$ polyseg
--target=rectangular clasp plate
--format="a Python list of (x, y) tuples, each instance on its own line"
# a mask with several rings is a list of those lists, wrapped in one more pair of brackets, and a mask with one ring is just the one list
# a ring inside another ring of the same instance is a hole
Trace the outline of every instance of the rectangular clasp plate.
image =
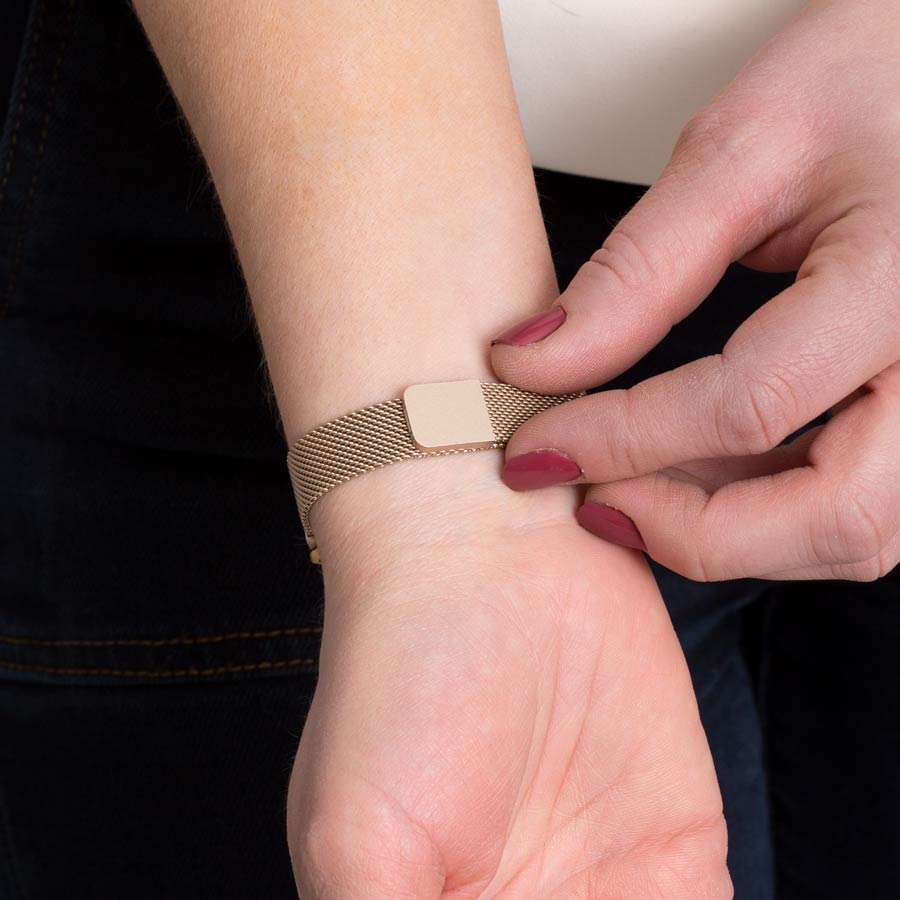
[(489, 447), (496, 441), (480, 382), (476, 379), (449, 382), (414, 384), (403, 391), (403, 401), (408, 424), (413, 441), (421, 452), (433, 452), (442, 450)]

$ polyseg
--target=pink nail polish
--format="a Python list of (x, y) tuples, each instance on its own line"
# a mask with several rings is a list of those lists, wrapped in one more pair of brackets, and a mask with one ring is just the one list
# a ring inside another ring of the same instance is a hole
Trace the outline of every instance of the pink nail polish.
[(597, 502), (586, 502), (577, 509), (576, 518), (579, 524), (587, 530), (606, 541), (623, 546), (643, 550), (647, 550), (643, 540), (633, 521), (623, 513), (613, 508)]
[(529, 452), (508, 460), (504, 465), (501, 476), (505, 484), (513, 490), (527, 490), (566, 483), (578, 478), (583, 474), (577, 463), (565, 454), (557, 450), (546, 448)]
[(559, 328), (566, 318), (566, 312), (562, 307), (558, 306), (520, 322), (491, 341), (491, 346), (500, 343), (516, 346), (521, 346), (542, 340)]

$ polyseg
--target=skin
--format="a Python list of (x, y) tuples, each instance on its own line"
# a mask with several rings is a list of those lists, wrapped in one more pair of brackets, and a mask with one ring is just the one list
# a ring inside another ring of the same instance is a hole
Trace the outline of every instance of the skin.
[[(719, 793), (683, 654), (645, 561), (632, 552), (614, 568), (597, 551), (606, 547), (573, 522), (575, 499), (568, 488), (552, 488), (541, 495), (512, 493), (499, 482), (493, 453), (475, 460), (447, 456), (428, 468), (402, 463), (422, 505), (443, 510), (438, 527), (428, 526), (396, 491), (393, 478), (373, 480), (367, 489), (382, 507), (355, 518), (341, 507), (357, 508), (355, 494), (335, 492), (330, 507), (320, 511), (316, 535), (341, 566), (326, 569), (326, 613), (317, 690), (301, 740), (288, 796), (288, 834), (301, 898), (389, 900), (452, 898), (655, 900), (716, 900), (733, 896), (725, 859), (727, 840)], [(398, 526), (387, 543), (378, 528), (386, 516)], [(443, 476), (466, 486), (448, 494)]]
[[(765, 271), (797, 271), (796, 282), (743, 322), (720, 353), (646, 380), (629, 390), (601, 392), (536, 416), (520, 428), (507, 447), (507, 460), (540, 448), (557, 448), (580, 466), (587, 500), (614, 507), (631, 517), (651, 557), (697, 581), (741, 578), (874, 580), (900, 562), (900, 315), (900, 126), (895, 99), (900, 93), (900, 2), (818, 1), (810, 5), (746, 65), (736, 78), (688, 123), (663, 174), (580, 270), (555, 303), (566, 312), (564, 324), (544, 339), (522, 346), (496, 343), (491, 354), (495, 370), (503, 380), (541, 392), (571, 391), (601, 384), (636, 361), (705, 298), (732, 261)], [(830, 408), (836, 413), (827, 424), (782, 447), (783, 439)]]
[[(315, 504), (310, 515), (324, 562), (325, 613), (318, 685), (300, 743), (287, 799), (289, 844), (301, 898), (589, 898), (725, 900), (731, 896), (720, 795), (686, 665), (655, 583), (641, 555), (596, 541), (573, 521), (578, 490), (562, 486), (534, 495), (512, 493), (500, 482), (501, 453), (483, 452), (398, 463), (338, 486)], [(244, 272), (288, 442), (330, 418), (398, 394), (409, 382), (475, 378), (494, 380), (488, 342), (508, 321), (540, 311), (559, 294), (505, 57), (498, 9), (486, 0), (411, 2), (345, 0), (248, 4), (231, 0), (136, 0), (136, 9), (210, 168)]]

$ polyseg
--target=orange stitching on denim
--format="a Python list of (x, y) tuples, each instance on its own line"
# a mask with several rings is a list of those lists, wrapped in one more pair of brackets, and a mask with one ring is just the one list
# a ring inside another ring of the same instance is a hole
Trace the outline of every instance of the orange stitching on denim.
[(219, 675), (264, 670), (273, 670), (310, 665), (318, 665), (318, 658), (297, 659), (266, 661), (250, 664), (222, 666), (201, 669), (191, 668), (172, 670), (143, 670), (108, 668), (57, 667), (27, 665), (0, 659), (0, 668), (63, 675), (82, 675), (148, 678), (207, 677)]
[(2, 210), (6, 195), (6, 191), (11, 174), (17, 144), (18, 134), (24, 114), (28, 93), (28, 89), (36, 58), (42, 32), (46, 4), (43, 0), (39, 1), (35, 18), (35, 25), (29, 52), (29, 59), (23, 80), (14, 122), (10, 135), (8, 153), (0, 183), (0, 210)]
[(45, 639), (21, 637), (0, 634), (0, 643), (23, 646), (72, 647), (135, 646), (148, 647), (177, 646), (188, 646), (219, 643), (232, 640), (260, 639), (322, 633), (322, 627), (291, 627), (264, 631), (244, 631), (196, 637), (180, 637), (153, 639)]

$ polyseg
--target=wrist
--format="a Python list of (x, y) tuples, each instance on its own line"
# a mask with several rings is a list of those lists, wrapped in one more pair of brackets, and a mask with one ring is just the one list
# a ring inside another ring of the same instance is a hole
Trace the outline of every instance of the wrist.
[(509, 531), (563, 523), (571, 525), (578, 503), (577, 489), (568, 485), (531, 492), (514, 492), (500, 478), (504, 457), (503, 451), (489, 449), (466, 453), (405, 460), (355, 476), (324, 494), (311, 508), (310, 517), (326, 572), (363, 563), (367, 573), (389, 568), (401, 557), (421, 559), (422, 551), (442, 547), (461, 552), (484, 545), (487, 540), (505, 536)]
[[(550, 396), (535, 394), (500, 382), (480, 383), (476, 378), (448, 382), (418, 383), (405, 388), (402, 397), (368, 406), (337, 418), (315, 429), (291, 446), (287, 458), (301, 521), (309, 546), (316, 548), (315, 528), (310, 519), (311, 508), (328, 492), (366, 473), (408, 460), (444, 456), (467, 457), (485, 450), (503, 448), (527, 418), (578, 395)], [(320, 563), (322, 556), (318, 549), (314, 549), (313, 560)], [(571, 478), (558, 478), (557, 483), (570, 482)]]
[(499, 500), (503, 493), (512, 493), (500, 480), (503, 452), (488, 449), (466, 453), (401, 460), (383, 467), (364, 472), (336, 486), (321, 496), (310, 509), (310, 522), (323, 555), (337, 546), (345, 548), (357, 541), (388, 541), (401, 535), (412, 526), (418, 530), (435, 531), (450, 513), (450, 507), (465, 503), (476, 505)]

